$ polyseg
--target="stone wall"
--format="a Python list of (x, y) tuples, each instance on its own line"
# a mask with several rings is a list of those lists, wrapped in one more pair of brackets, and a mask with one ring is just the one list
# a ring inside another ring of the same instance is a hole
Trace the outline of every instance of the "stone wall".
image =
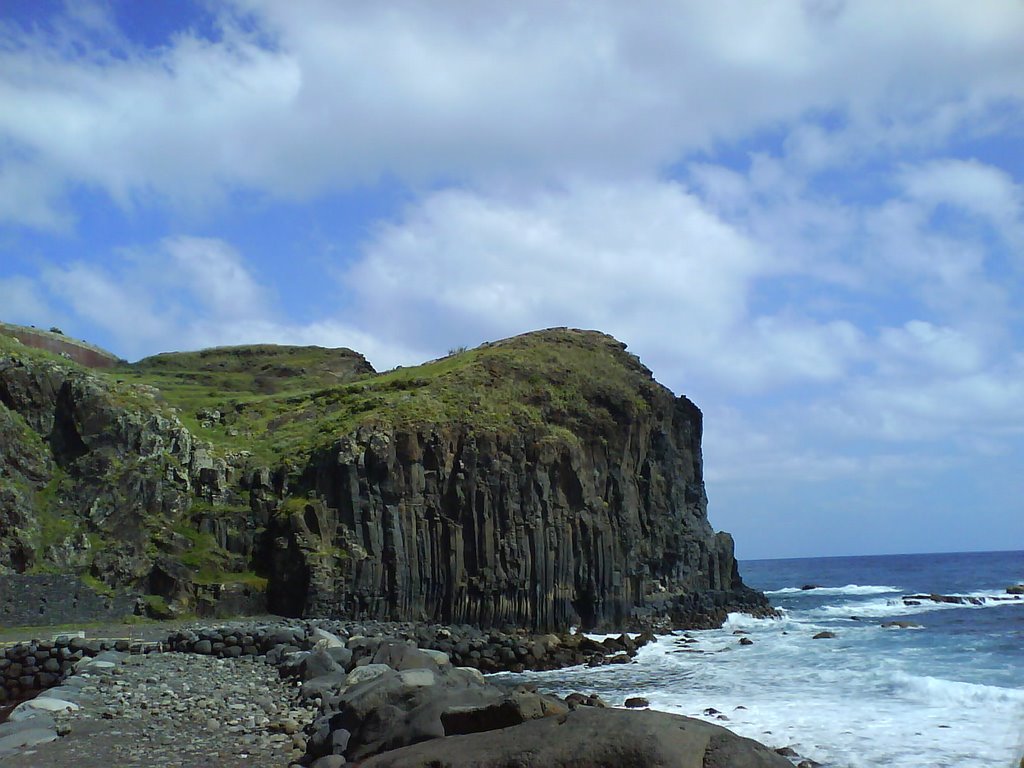
[(0, 575), (0, 627), (41, 626), (78, 622), (109, 621), (118, 621), (134, 613), (137, 596), (124, 593), (109, 596), (100, 594), (83, 583), (73, 574), (51, 575)]

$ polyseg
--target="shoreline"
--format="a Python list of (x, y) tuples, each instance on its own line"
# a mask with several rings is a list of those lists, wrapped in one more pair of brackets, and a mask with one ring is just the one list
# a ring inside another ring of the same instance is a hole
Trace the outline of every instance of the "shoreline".
[[(151, 627), (167, 633), (163, 649), (140, 654), (103, 650), (55, 690), (62, 691), (102, 659), (111, 664), (103, 673), (109, 683), (85, 688), (92, 696), (101, 691), (114, 697), (115, 705), (102, 702), (82, 703), (79, 709), (47, 715), (68, 734), (8, 756), (12, 768), (73, 763), (79, 768), (94, 768), (88, 757), (89, 749), (122, 750), (122, 765), (150, 765), (131, 761), (131, 748), (122, 742), (130, 736), (152, 742), (164, 765), (204, 765), (175, 757), (175, 744), (138, 723), (146, 717), (162, 724), (163, 700), (172, 684), (159, 671), (169, 666), (175, 676), (186, 680), (240, 668), (238, 673), (223, 673), (243, 683), (252, 676), (271, 672), (277, 683), (262, 676), (259, 683), (292, 706), (290, 719), (235, 722), (225, 716), (245, 708), (241, 702), (193, 727), (188, 754), (217, 747), (219, 765), (234, 765), (233, 760), (250, 760), (243, 765), (308, 765), (320, 768), (341, 765), (340, 754), (369, 758), (376, 754), (392, 759), (404, 749), (382, 749), (372, 733), (360, 731), (380, 718), (375, 710), (360, 711), (358, 697), (398, 696), (388, 707), (414, 700), (427, 711), (463, 712), (468, 700), (472, 716), (451, 714), (435, 738), (446, 739), (513, 726), (530, 733), (545, 726), (531, 723), (541, 717), (568, 717), (581, 724), (574, 733), (596, 718), (614, 731), (624, 716), (631, 724), (660, 722), (661, 713), (611, 709), (599, 697), (576, 694), (563, 700), (537, 693), (534, 685), (506, 686), (471, 667), (454, 665), (449, 654), (426, 645), (451, 646), (455, 657), (501, 668), (494, 671), (525, 671), (524, 659), (535, 668), (559, 669), (571, 666), (629, 663), (637, 648), (651, 638), (608, 637), (599, 641), (582, 634), (533, 636), (530, 649), (523, 634), (409, 623), (375, 623), (279, 620), (263, 623), (244, 621), (203, 626)], [(409, 750), (418, 739), (394, 725), (390, 741)], [(724, 729), (716, 738), (737, 740), (737, 749), (755, 749)], [(250, 745), (262, 750), (258, 762), (251, 762)], [(574, 714), (583, 708), (604, 713)], [(790, 761), (764, 764), (793, 766)]]

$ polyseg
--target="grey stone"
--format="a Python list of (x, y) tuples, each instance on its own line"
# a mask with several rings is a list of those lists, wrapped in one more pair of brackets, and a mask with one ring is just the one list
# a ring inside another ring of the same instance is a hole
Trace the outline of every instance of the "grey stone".
[(33, 727), (5, 735), (0, 735), (0, 757), (13, 754), (30, 747), (56, 740), (58, 736), (56, 729)]
[(790, 761), (757, 742), (740, 737), (718, 726), (676, 715), (658, 712), (581, 708), (561, 717), (545, 717), (502, 729), (430, 740), (375, 755), (359, 763), (364, 768), (425, 768), (442, 765), (446, 768), (544, 768), (570, 765), (574, 768), (609, 768), (613, 766), (670, 766), (682, 768), (792, 768)]

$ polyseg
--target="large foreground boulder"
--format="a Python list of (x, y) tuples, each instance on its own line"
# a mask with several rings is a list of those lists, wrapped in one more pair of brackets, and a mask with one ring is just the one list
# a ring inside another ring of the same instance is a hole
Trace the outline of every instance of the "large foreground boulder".
[(380, 754), (360, 763), (363, 768), (792, 768), (791, 762), (755, 741), (740, 737), (721, 727), (681, 716), (651, 711), (629, 711), (583, 707), (563, 716), (541, 718), (510, 727), (478, 733), (434, 739)]

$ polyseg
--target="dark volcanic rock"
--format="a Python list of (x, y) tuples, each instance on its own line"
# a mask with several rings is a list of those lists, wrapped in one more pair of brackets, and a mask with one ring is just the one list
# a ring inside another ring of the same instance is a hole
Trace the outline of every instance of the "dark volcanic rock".
[(903, 601), (907, 604), (919, 604), (925, 601), (930, 601), (936, 603), (946, 604), (983, 605), (986, 599), (980, 597), (956, 595), (945, 595), (932, 593), (930, 594), (916, 594), (903, 597)]
[(655, 766), (686, 768), (791, 768), (791, 762), (756, 742), (739, 737), (721, 727), (676, 715), (650, 711), (643, 712), (588, 708), (584, 707), (563, 716), (533, 720), (511, 728), (432, 740), (381, 754), (361, 762), (363, 768), (544, 768), (643, 768)]
[[(573, 423), (577, 439), (552, 440), (547, 431), (526, 429), (484, 433), (459, 424), (418, 429), (360, 429), (314, 456), (301, 482), (317, 497), (277, 521), (274, 575), (269, 588), (270, 609), (278, 612), (377, 618), (409, 617), (441, 622), (554, 629), (576, 624), (588, 628), (622, 626), (646, 615), (670, 615), (674, 626), (718, 626), (730, 609), (770, 613), (767, 599), (742, 584), (728, 533), (715, 533), (708, 521), (701, 452), (702, 414), (692, 402), (661, 387), (622, 345), (603, 335), (563, 332), (574, 344), (589, 345), (614, 356), (633, 378), (643, 405), (601, 401), (595, 392), (592, 412)], [(323, 557), (330, 551), (344, 552), (343, 558)]]
[[(232, 348), (154, 358), (117, 373), (102, 373), (4, 346), (0, 353), (0, 568), (20, 574), (35, 568), (90, 576), (110, 586), (159, 595), (145, 604), (152, 615), (191, 611), (207, 617), (267, 608), (283, 615), (424, 621), (489, 627), (518, 626), (544, 631), (569, 627), (717, 627), (729, 611), (772, 612), (765, 597), (742, 584), (728, 533), (715, 533), (708, 521), (701, 452), (702, 416), (696, 405), (662, 387), (624, 345), (601, 333), (554, 329), (486, 345), (416, 379), (375, 378), (362, 357), (346, 349), (309, 368), (299, 359), (326, 359), (305, 348)], [(264, 398), (253, 409), (230, 394), (188, 411), (206, 433), (238, 438), (232, 419), (265, 406), (275, 418), (244, 421), (270, 467), (256, 464), (253, 453), (196, 439), (177, 416), (169, 376), (207, 386), (248, 380)], [(534, 668), (552, 649), (512, 644), (487, 657), (479, 647), (457, 652), (485, 672), (496, 666)], [(445, 407), (390, 419), (389, 413), (422, 389)], [(296, 406), (281, 389), (306, 375), (321, 388)], [(329, 426), (295, 431), (289, 441), (274, 442), (275, 429), (318, 422)], [(488, 421), (488, 394), (508, 382), (516, 383), (490, 404), (501, 414)]]

